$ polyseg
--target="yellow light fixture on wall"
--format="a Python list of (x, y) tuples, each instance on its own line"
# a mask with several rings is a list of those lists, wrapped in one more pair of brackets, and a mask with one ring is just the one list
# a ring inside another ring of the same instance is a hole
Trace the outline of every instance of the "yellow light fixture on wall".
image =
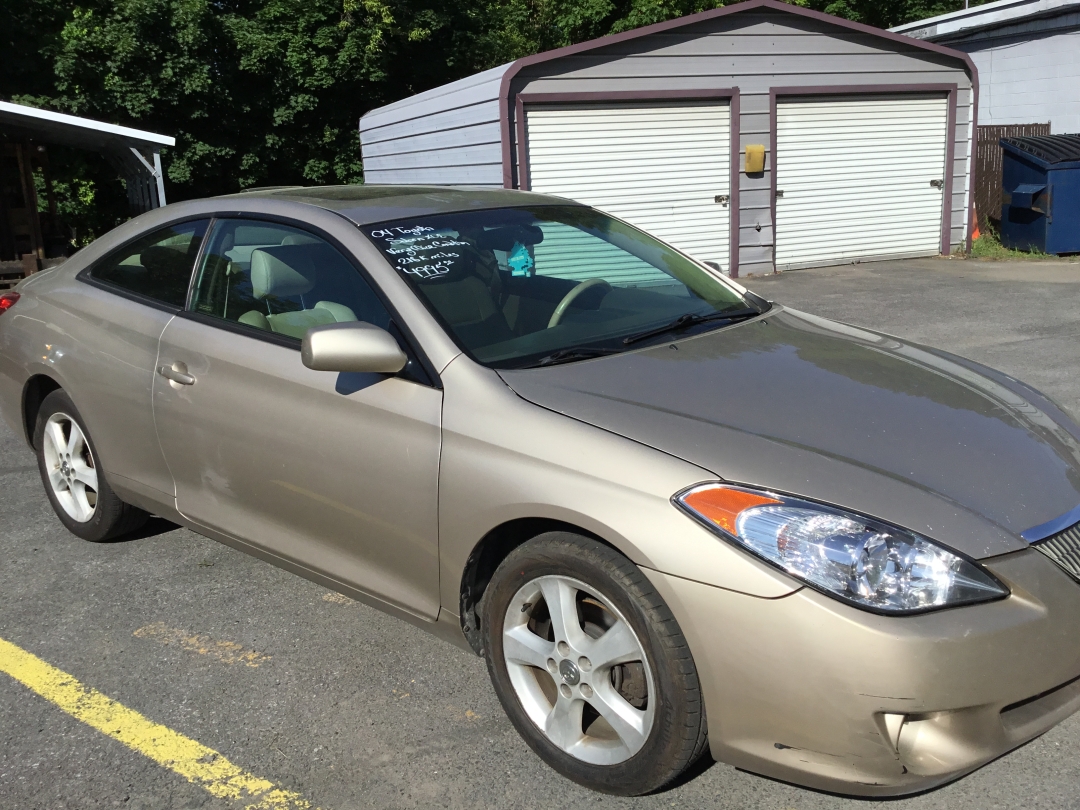
[(744, 170), (747, 174), (760, 173), (764, 171), (765, 154), (765, 145), (753, 144), (745, 146), (745, 168)]

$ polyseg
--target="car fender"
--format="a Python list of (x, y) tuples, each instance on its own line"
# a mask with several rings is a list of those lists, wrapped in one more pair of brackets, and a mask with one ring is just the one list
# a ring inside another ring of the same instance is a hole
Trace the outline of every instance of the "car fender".
[(672, 495), (693, 484), (716, 479), (713, 474), (663, 452), (521, 400), (495, 373), (461, 356), (444, 369), (443, 449), (440, 472), (440, 547), (443, 608), (457, 612), (463, 570), (478, 543), (499, 526), (521, 519), (545, 519), (580, 528), (608, 543), (638, 565), (715, 586), (763, 597), (778, 598), (799, 589), (799, 583), (723, 540), (683, 514), (671, 502)]

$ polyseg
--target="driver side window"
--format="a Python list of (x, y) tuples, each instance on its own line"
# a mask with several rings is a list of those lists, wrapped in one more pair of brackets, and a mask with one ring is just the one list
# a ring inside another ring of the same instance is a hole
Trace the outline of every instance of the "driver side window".
[(369, 285), (352, 264), (333, 246), (318, 236), (297, 228), (259, 220), (223, 219), (216, 222), (198, 275), (192, 311), (273, 333), (299, 339), (312, 327), (341, 322), (365, 321), (386, 329), (389, 325), (389, 315)]

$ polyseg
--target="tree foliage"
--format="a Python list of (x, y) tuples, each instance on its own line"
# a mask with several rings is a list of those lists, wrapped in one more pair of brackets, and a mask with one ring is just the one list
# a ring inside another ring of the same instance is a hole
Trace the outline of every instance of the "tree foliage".
[[(724, 5), (722, 0), (289, 0), (0, 0), (0, 97), (177, 136), (177, 146), (163, 153), (170, 200), (225, 193), (256, 185), (358, 182), (362, 177), (357, 121), (366, 110), (522, 56)], [(956, 9), (960, 0), (792, 0), (798, 4), (882, 28)], [(105, 183), (106, 169), (89, 160), (67, 162), (75, 176), (60, 179), (78, 192), (72, 202), (89, 199), (86, 183)]]
[[(951, 12), (963, 7), (963, 4), (952, 0), (833, 0), (825, 2), (809, 2), (808, 6), (832, 15), (878, 27), (887, 28)], [(978, 5), (988, 0), (977, 0), (970, 5)]]

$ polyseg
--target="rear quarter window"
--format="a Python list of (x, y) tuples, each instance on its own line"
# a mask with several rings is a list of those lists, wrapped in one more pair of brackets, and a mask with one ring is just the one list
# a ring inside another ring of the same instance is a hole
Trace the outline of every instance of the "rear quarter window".
[(109, 255), (91, 268), (89, 277), (118, 288), (178, 308), (184, 308), (195, 261), (210, 220), (195, 220), (171, 225), (148, 234)]

